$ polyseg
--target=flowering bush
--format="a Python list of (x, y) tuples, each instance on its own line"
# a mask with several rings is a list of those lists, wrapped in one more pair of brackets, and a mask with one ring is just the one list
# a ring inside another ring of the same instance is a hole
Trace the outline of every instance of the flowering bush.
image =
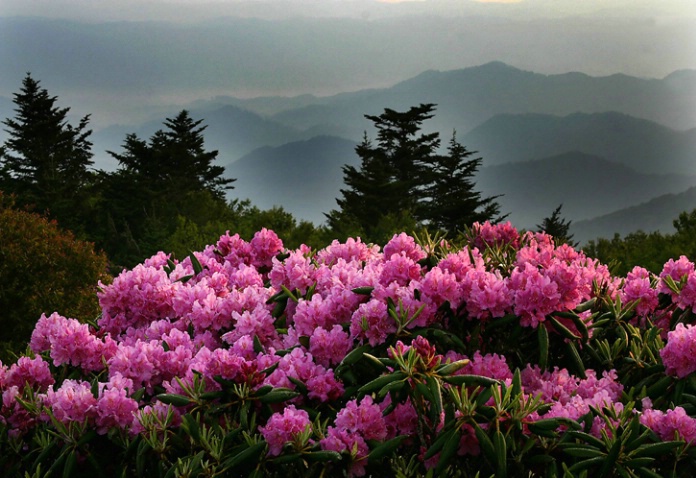
[(464, 246), (399, 234), (381, 248), (352, 239), (314, 251), (305, 246), (289, 251), (272, 231), (262, 229), (249, 243), (227, 233), (217, 242), (177, 263), (161, 252), (99, 287), (100, 317), (92, 328), (57, 313), (40, 317), (30, 340), (31, 355), (0, 367), (2, 476), (183, 476), (490, 476), (685, 476), (696, 463), (696, 357), (694, 350), (694, 264), (684, 257), (668, 263), (659, 278), (637, 267), (625, 278), (611, 276), (606, 266), (543, 234), (519, 233), (509, 224), (494, 225), (474, 225)]

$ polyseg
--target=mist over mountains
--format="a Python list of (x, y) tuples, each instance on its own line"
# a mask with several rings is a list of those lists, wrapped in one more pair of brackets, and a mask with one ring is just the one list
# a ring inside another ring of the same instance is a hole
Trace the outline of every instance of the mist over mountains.
[[(439, 131), (444, 145), (456, 129), (457, 139), (484, 160), (475, 182), (485, 196), (499, 195), (503, 213), (519, 228), (533, 228), (562, 203), (564, 217), (573, 221), (575, 237), (582, 241), (640, 229), (670, 231), (672, 221), (680, 211), (696, 208), (693, 194), (682, 194), (696, 184), (696, 71), (683, 71), (659, 80), (625, 76), (595, 77), (583, 74), (541, 75), (498, 62), (447, 72), (427, 72), (388, 88), (366, 90), (326, 97), (311, 96), (240, 99), (227, 96), (189, 103), (192, 117), (204, 119), (206, 146), (220, 151), (218, 161), (225, 166), (227, 175), (238, 179), (229, 197), (247, 198), (263, 209), (279, 205), (299, 218), (321, 223), (325, 213), (336, 207), (335, 199), (343, 186), (341, 166), (360, 163), (353, 149), (365, 133), (372, 139), (376, 135), (364, 114), (380, 114), (386, 107), (403, 110), (422, 102), (437, 102), (436, 116), (423, 125), (427, 131)], [(162, 127), (164, 116), (178, 112), (174, 106), (159, 119), (140, 124), (111, 126), (94, 132), (93, 138), (98, 167), (113, 169), (117, 164), (104, 153), (108, 150), (118, 151), (127, 133), (134, 132), (145, 139)]]
[[(353, 148), (365, 134), (373, 139), (376, 133), (364, 115), (378, 115), (386, 108), (404, 110), (421, 103), (437, 103), (436, 117), (424, 124), (426, 132), (439, 131), (444, 145), (456, 130), (457, 139), (484, 160), (476, 181), (484, 195), (499, 195), (503, 211), (518, 228), (533, 228), (562, 203), (564, 216), (573, 222), (576, 239), (584, 240), (637, 229), (670, 231), (674, 212), (696, 208), (691, 188), (696, 186), (696, 70), (675, 69), (692, 61), (683, 53), (694, 40), (689, 24), (674, 17), (652, 23), (635, 12), (608, 29), (599, 29), (596, 15), (515, 20), (479, 4), (475, 23), (470, 17), (447, 18), (435, 15), (415, 17), (359, 14), (351, 18), (283, 18), (222, 17), (202, 22), (173, 24), (159, 21), (87, 22), (29, 17), (0, 17), (0, 63), (0, 117), (14, 116), (11, 96), (28, 70), (77, 117), (93, 112), (95, 166), (110, 170), (118, 165), (105, 151), (119, 151), (128, 132), (147, 138), (162, 126), (163, 120), (186, 107), (195, 119), (204, 119), (206, 148), (219, 150), (218, 160), (237, 181), (230, 197), (249, 198), (261, 208), (281, 205), (297, 217), (319, 223), (333, 207), (342, 184), (341, 166), (359, 163)], [(567, 45), (580, 41), (614, 45), (589, 60)], [(620, 60), (632, 55), (631, 65), (652, 65), (653, 71), (638, 71)], [(678, 51), (669, 47), (674, 41), (688, 46)], [(573, 71), (578, 64), (586, 65), (583, 72)]]

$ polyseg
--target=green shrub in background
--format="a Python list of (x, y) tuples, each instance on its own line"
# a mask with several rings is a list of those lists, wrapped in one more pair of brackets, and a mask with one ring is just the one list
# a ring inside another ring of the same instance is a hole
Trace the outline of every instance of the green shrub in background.
[(95, 318), (100, 312), (95, 292), (97, 281), (107, 279), (107, 259), (104, 254), (95, 252), (93, 244), (76, 239), (73, 233), (59, 229), (57, 223), (36, 214), (13, 208), (13, 199), (0, 193), (0, 358), (4, 361), (19, 347), (23, 348), (29, 338), (36, 322), (43, 312), (49, 314), (55, 311), (65, 311), (65, 315), (82, 319)]

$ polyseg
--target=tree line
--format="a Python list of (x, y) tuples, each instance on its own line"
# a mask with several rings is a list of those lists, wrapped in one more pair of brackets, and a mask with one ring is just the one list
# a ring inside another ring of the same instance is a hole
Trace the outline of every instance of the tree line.
[[(279, 206), (264, 211), (243, 199), (229, 199), (235, 180), (224, 175), (224, 168), (216, 163), (218, 151), (206, 149), (204, 138), (205, 124), (184, 110), (163, 122), (163, 128), (146, 139), (128, 133), (119, 151), (108, 152), (119, 164), (113, 173), (94, 168), (89, 114), (73, 125), (67, 120), (70, 108), (57, 106), (58, 98), (50, 94), (28, 73), (14, 97), (15, 117), (3, 120), (8, 137), (0, 149), (0, 190), (16, 207), (40, 213), (106, 253), (114, 274), (163, 249), (179, 258), (212, 242), (227, 229), (248, 239), (263, 226), (275, 230), (289, 248), (303, 243), (319, 248), (334, 240), (360, 236), (365, 242), (384, 243), (396, 232), (427, 230), (431, 233), (444, 232), (453, 240), (475, 222), (504, 220), (497, 197), (483, 197), (473, 181), (483, 159), (457, 141), (455, 131), (443, 149), (439, 132), (423, 133), (423, 124), (435, 115), (435, 104), (420, 104), (402, 112), (387, 108), (378, 116), (366, 115), (378, 133), (373, 141), (366, 133), (355, 150), (360, 159), (359, 167), (343, 166), (344, 187), (337, 199), (337, 208), (326, 213), (326, 224), (317, 225), (296, 218)], [(696, 227), (696, 211), (676, 219), (676, 236), (636, 233), (625, 238), (591, 240), (584, 251), (607, 262), (620, 261), (622, 269), (630, 270), (636, 263), (652, 269), (664, 263), (663, 256), (694, 252), (687, 237)], [(560, 205), (536, 227), (577, 248), (569, 232), (571, 222), (563, 218)]]
[(401, 113), (387, 108), (381, 116), (367, 116), (379, 131), (374, 144), (367, 136), (355, 149), (361, 160), (361, 167), (344, 166), (345, 188), (337, 202), (339, 208), (328, 213), (326, 224), (318, 226), (306, 221), (298, 221), (281, 206), (264, 211), (241, 199), (227, 199), (235, 180), (225, 176), (223, 167), (216, 164), (218, 152), (205, 147), (203, 120), (192, 118), (186, 109), (164, 121), (163, 128), (146, 140), (130, 133), (125, 137), (120, 150), (107, 152), (119, 162), (116, 171), (110, 172), (94, 169), (89, 114), (73, 125), (67, 120), (70, 108), (57, 106), (58, 98), (50, 94), (28, 73), (18, 93), (14, 94), (15, 116), (3, 121), (8, 138), (0, 150), (0, 190), (13, 197), (16, 205), (43, 214), (105, 252), (114, 267), (129, 267), (161, 249), (181, 257), (212, 241), (227, 229), (248, 237), (262, 227), (273, 228), (291, 248), (304, 242), (315, 246), (356, 235), (369, 242), (383, 242), (397, 232), (425, 227), (454, 234), (475, 221), (495, 220), (501, 210), (494, 198), (483, 198), (475, 189), (473, 177), (482, 162), (452, 137), (446, 153), (440, 153), (439, 133), (421, 134), (422, 123), (434, 115), (435, 104), (423, 104)]

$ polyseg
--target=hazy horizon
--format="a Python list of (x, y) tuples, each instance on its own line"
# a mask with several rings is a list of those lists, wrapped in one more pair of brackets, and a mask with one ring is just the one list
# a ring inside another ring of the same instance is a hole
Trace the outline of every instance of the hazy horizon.
[(485, 2), (470, 0), (422, 0), (395, 2), (371, 0), (285, 0), (151, 1), (5, 0), (0, 8), (0, 96), (9, 98), (20, 89), (23, 76), (29, 72), (77, 116), (91, 114), (94, 127), (141, 121), (157, 116), (160, 109), (221, 95), (240, 97), (313, 95), (322, 96), (363, 89), (387, 87), (429, 70), (454, 70), (500, 60), (514, 67), (546, 75), (578, 71), (594, 76), (606, 76), (618, 73), (647, 78), (661, 78), (676, 70), (696, 68), (696, 3), (689, 0), (660, 1), (650, 0), (522, 0), (514, 2)]

